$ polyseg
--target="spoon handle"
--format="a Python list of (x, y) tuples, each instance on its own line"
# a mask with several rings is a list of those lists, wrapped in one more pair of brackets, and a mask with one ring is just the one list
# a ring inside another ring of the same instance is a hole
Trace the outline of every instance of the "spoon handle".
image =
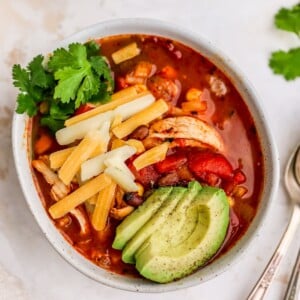
[(288, 286), (284, 299), (285, 300), (296, 300), (300, 289), (300, 249), (294, 266), (290, 280)]
[(300, 205), (294, 205), (293, 212), (286, 230), (283, 236), (272, 257), (260, 278), (246, 300), (259, 300), (263, 299), (277, 271), (282, 258), (286, 253), (292, 239), (297, 229), (300, 218)]

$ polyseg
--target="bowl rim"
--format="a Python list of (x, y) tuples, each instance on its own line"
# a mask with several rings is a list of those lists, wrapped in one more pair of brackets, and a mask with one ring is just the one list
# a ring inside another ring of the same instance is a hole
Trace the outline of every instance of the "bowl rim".
[(258, 129), (259, 137), (264, 154), (265, 180), (258, 211), (246, 232), (232, 248), (213, 263), (184, 278), (174, 282), (162, 285), (145, 280), (127, 277), (109, 272), (95, 265), (78, 253), (64, 238), (55, 227), (43, 206), (38, 194), (38, 188), (35, 186), (29, 162), (27, 142), (28, 134), (27, 126), (29, 118), (27, 116), (14, 113), (12, 128), (12, 142), (14, 159), (18, 177), (25, 198), (31, 212), (50, 243), (62, 257), (78, 270), (89, 277), (108, 286), (129, 291), (135, 291), (148, 293), (172, 291), (193, 286), (219, 275), (228, 269), (232, 264), (237, 262), (259, 234), (259, 230), (265, 220), (275, 193), (278, 187), (279, 177), (279, 159), (277, 149), (270, 129), (264, 114), (256, 91), (237, 66), (221, 51), (209, 41), (198, 34), (176, 24), (154, 19), (136, 18), (121, 18), (101, 22), (88, 27), (68, 37), (56, 44), (54, 48), (65, 46), (72, 42), (82, 42), (89, 39), (122, 34), (149, 34), (171, 38), (196, 50), (211, 61), (224, 72), (241, 94), (244, 101), (248, 107)]

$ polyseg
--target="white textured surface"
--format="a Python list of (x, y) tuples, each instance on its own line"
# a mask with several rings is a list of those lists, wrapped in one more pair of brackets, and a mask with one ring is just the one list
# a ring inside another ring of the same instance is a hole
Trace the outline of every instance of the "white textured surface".
[[(270, 257), (286, 226), (290, 211), (282, 182), (267, 219), (259, 237), (243, 259), (222, 275), (215, 279), (196, 287), (170, 293), (154, 295), (136, 294), (116, 290), (106, 287), (87, 278), (74, 269), (61, 258), (49, 244), (37, 225), (27, 207), (18, 183), (13, 163), (10, 139), (10, 123), (15, 101), (16, 91), (11, 84), (11, 66), (15, 63), (24, 64), (35, 55), (50, 47), (55, 42), (84, 27), (106, 19), (122, 17), (150, 17), (178, 23), (196, 32), (210, 40), (225, 52), (240, 68), (250, 80), (261, 96), (263, 106), (278, 147), (282, 168), (284, 166), (290, 152), (300, 140), (300, 80), (288, 83), (281, 78), (273, 75), (269, 69), (267, 63), (270, 52), (280, 48), (286, 49), (300, 44), (294, 36), (274, 29), (272, 23), (274, 13), (283, 5), (289, 6), (297, 2), (293, 0), (254, 0), (250, 1), (228, 0), (191, 0), (187, 1), (163, 0), (88, 0), (82, 1), (60, 0), (22, 0), (16, 1), (0, 0), (0, 58), (0, 89), (1, 93), (0, 112), (0, 263), (0, 300), (21, 299), (52, 299), (131, 299), (170, 299), (241, 300), (245, 299)], [(283, 298), (288, 277), (299, 245), (299, 233), (284, 262), (266, 299), (279, 300)]]

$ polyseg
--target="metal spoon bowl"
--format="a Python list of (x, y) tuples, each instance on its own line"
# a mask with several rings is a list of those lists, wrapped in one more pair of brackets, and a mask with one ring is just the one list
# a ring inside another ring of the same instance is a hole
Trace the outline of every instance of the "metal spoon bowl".
[(247, 299), (250, 300), (258, 300), (263, 299), (275, 275), (281, 261), (283, 257), (286, 253), (289, 246), (298, 228), (300, 221), (300, 145), (298, 145), (291, 155), (286, 167), (284, 177), (285, 186), (293, 205), (292, 214), (289, 223), (285, 232), (281, 239), (281, 240), (268, 264), (260, 278), (253, 289), (249, 295)]
[(294, 204), (299, 206), (300, 204), (300, 145), (298, 145), (296, 149), (291, 156), (289, 160), (285, 171), (284, 178), (285, 186), (290, 198)]

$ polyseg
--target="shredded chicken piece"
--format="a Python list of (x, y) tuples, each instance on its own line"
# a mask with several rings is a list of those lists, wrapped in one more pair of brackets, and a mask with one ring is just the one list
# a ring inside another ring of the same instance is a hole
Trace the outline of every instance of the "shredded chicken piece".
[(109, 253), (105, 252), (102, 250), (96, 248), (92, 248), (91, 251), (91, 256), (92, 260), (96, 262), (97, 264), (103, 268), (109, 268), (111, 265), (111, 261)]
[(210, 86), (211, 90), (216, 96), (220, 97), (225, 96), (227, 92), (227, 88), (224, 82), (219, 78), (215, 76), (210, 76), (209, 81)]
[(110, 211), (110, 216), (115, 219), (120, 220), (124, 219), (127, 216), (134, 210), (134, 207), (128, 205), (128, 206), (120, 208), (121, 209), (116, 208), (112, 208)]
[(143, 140), (142, 141), (145, 148), (145, 149), (149, 149), (159, 145), (162, 143), (162, 139), (161, 138), (149, 137), (149, 136)]
[(127, 206), (126, 202), (123, 199), (123, 197), (125, 193), (123, 189), (117, 185), (115, 196), (115, 201), (114, 206), (115, 204), (116, 208), (121, 208)]
[(224, 150), (224, 143), (219, 133), (211, 126), (203, 121), (193, 117), (185, 116), (179, 116), (177, 117), (172, 117), (163, 119), (156, 122), (151, 126), (150, 131), (149, 137), (160, 138), (166, 139), (169, 138), (175, 138), (192, 139), (197, 140), (204, 144), (206, 144), (221, 152)]
[(72, 223), (72, 220), (70, 216), (68, 215), (66, 215), (60, 218), (61, 219), (56, 220), (56, 224), (60, 227), (62, 228), (67, 227)]
[[(58, 201), (60, 200), (69, 194), (71, 190), (71, 187), (66, 185), (61, 181), (56, 173), (52, 170), (50, 168), (47, 164), (48, 160), (46, 156), (43, 156), (38, 159), (32, 161), (32, 164), (35, 169), (42, 174), (47, 183), (51, 185), (50, 194), (53, 200)], [(90, 228), (88, 220), (86, 215), (81, 208), (76, 208), (72, 210), (71, 209), (70, 213), (77, 221), (80, 227), (80, 235), (85, 236), (90, 232)]]
[(89, 224), (88, 219), (84, 211), (79, 207), (70, 211), (70, 214), (74, 217), (75, 217), (78, 223), (79, 223), (80, 229), (80, 235), (83, 236), (88, 235), (90, 232), (90, 228)]
[(169, 107), (169, 111), (170, 115), (175, 116), (183, 116), (187, 114), (182, 110), (183, 109), (176, 106), (170, 105)]
[(44, 157), (43, 159), (33, 160), (32, 163), (33, 167), (39, 172), (43, 175), (44, 179), (52, 186), (50, 192), (51, 196), (53, 200), (57, 201), (63, 198), (70, 193), (71, 189), (70, 186), (65, 185), (59, 178), (57, 174), (52, 170), (50, 168), (44, 161)]
[(172, 105), (176, 105), (176, 104), (181, 92), (181, 83), (176, 78), (175, 80), (166, 78), (162, 77), (164, 76), (157, 75), (153, 75), (155, 76), (150, 77), (148, 81), (147, 82), (147, 86), (156, 99), (162, 99), (166, 101), (168, 103), (172, 103)]
[(149, 62), (145, 61), (141, 61), (135, 66), (134, 70), (127, 74), (125, 78), (126, 83), (131, 85), (136, 84), (145, 84), (147, 79), (153, 75), (156, 71), (156, 66), (153, 64)]
[(190, 139), (184, 139), (180, 138), (182, 139), (175, 139), (171, 142), (169, 147), (171, 148), (180, 147), (194, 147), (205, 148), (209, 148), (209, 146), (205, 144), (198, 140)]

